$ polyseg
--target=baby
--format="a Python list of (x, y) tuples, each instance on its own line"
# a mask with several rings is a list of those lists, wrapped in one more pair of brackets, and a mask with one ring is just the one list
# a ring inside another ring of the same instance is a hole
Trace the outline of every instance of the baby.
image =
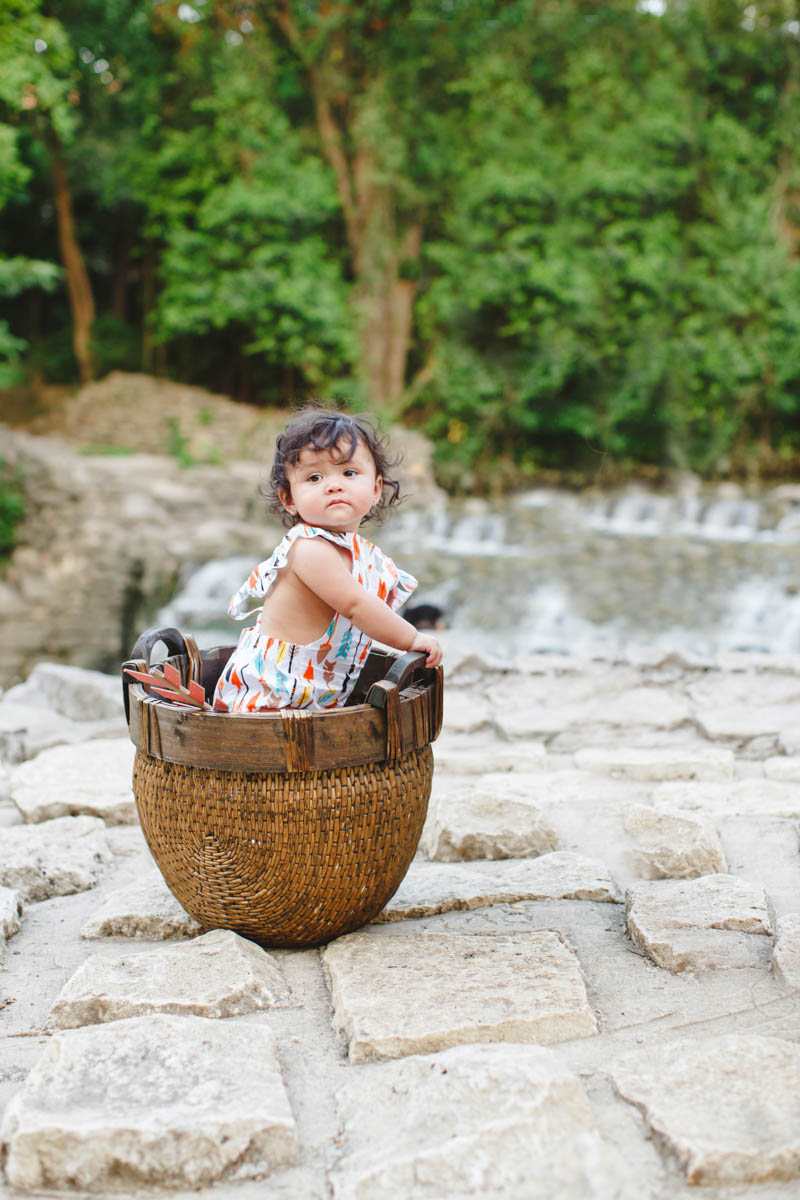
[(399, 650), (424, 651), (428, 667), (437, 667), (443, 654), (438, 640), (418, 630), (395, 612), (411, 594), (418, 582), (357, 532), (364, 518), (380, 520), (385, 509), (398, 501), (399, 484), (388, 476), (391, 465), (381, 439), (364, 419), (314, 406), (301, 411), (278, 438), (268, 494), (271, 506), (291, 528), (270, 557), (258, 565), (231, 600), (228, 612), (238, 620), (252, 614), (245, 611), (249, 599), (264, 600), (253, 625), (243, 630), (238, 643), (216, 686), (214, 709), (237, 714), (292, 707), (323, 711), (344, 705), (354, 688), (373, 639)]

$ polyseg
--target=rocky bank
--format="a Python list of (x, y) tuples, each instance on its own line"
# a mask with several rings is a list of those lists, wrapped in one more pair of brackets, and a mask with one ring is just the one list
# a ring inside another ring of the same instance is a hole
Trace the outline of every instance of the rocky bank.
[[(24, 491), (25, 515), (11, 559), (0, 567), (0, 685), (9, 685), (26, 676), (36, 662), (45, 659), (111, 671), (127, 657), (135, 638), (191, 572), (211, 559), (240, 553), (257, 559), (273, 546), (281, 531), (259, 494), (270, 465), (275, 436), (288, 414), (235, 403), (202, 390), (144, 376), (116, 372), (101, 382), (91, 384), (22, 428), (0, 425), (0, 458)], [(401, 430), (391, 436), (393, 446), (405, 456), (400, 475), (411, 505), (441, 499), (432, 479), (429, 445), (423, 437)]]
[(265, 951), (226, 931), (201, 931), (166, 891), (137, 825), (129, 788), (132, 750), (123, 730), (116, 679), (46, 664), (0, 700), (4, 761), (0, 775), (0, 1001), (3, 1023), (0, 1093), (4, 1194), (102, 1195), (157, 1186), (178, 1200), (203, 1190), (224, 1200), (441, 1200), (471, 1197), (498, 1200), (689, 1200), (700, 1184), (708, 1200), (789, 1200), (800, 1188), (800, 845), (800, 662), (731, 655), (707, 661), (657, 653), (605, 659), (526, 658), (500, 672), (449, 637), (444, 733), (435, 747), (434, 791), (420, 851), (396, 895), (376, 922), (319, 950)]

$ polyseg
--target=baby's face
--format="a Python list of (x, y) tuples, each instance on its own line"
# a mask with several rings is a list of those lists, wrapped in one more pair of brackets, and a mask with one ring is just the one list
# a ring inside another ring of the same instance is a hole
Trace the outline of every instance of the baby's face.
[(357, 532), (361, 521), (380, 498), (383, 484), (381, 477), (377, 475), (374, 459), (368, 448), (360, 440), (352, 458), (345, 458), (348, 447), (334, 447), (328, 450), (304, 449), (295, 465), (286, 468), (290, 487), (288, 494), (281, 493), (281, 499), (287, 511), (293, 515), (298, 515), (304, 523), (339, 532)]

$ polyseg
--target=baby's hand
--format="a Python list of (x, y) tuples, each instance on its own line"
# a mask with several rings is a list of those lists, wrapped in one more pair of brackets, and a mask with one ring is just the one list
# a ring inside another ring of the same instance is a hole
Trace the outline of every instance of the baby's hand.
[(427, 656), (426, 661), (426, 666), (432, 668), (438, 667), (441, 663), (443, 654), (441, 645), (436, 639), (426, 634), (418, 632), (415, 637), (409, 649), (413, 651), (425, 652)]

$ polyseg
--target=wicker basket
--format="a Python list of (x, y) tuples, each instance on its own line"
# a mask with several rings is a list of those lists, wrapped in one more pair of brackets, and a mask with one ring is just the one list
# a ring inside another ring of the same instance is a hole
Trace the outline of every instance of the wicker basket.
[[(399, 886), (415, 853), (426, 814), (432, 775), (431, 743), (441, 730), (442, 671), (426, 669), (422, 654), (395, 656), (372, 650), (350, 706), (322, 714), (295, 710), (247, 715), (188, 710), (146, 694), (144, 688), (123, 674), (123, 688), (130, 735), (137, 748), (133, 785), (143, 833), (168, 886), (184, 908), (204, 926), (230, 928), (262, 944), (277, 947), (316, 945), (362, 926), (380, 912)], [(156, 628), (140, 637), (125, 668), (147, 670), (153, 646), (162, 641), (186, 682), (192, 672), (209, 697), (233, 647), (197, 652), (176, 629)]]

